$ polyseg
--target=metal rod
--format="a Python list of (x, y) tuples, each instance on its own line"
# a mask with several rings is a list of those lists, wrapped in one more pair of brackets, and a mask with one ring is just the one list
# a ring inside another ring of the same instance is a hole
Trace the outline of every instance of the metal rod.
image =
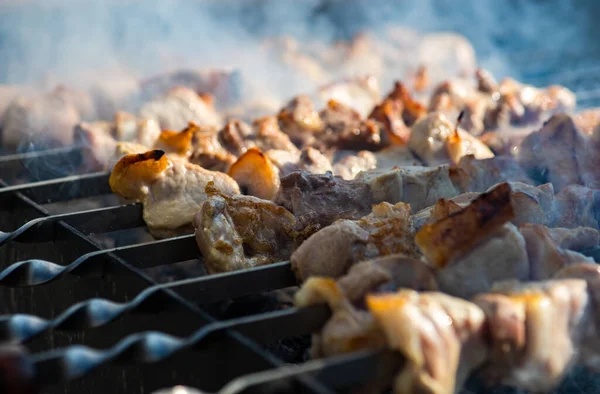
[(38, 204), (71, 200), (76, 199), (108, 194), (112, 194), (108, 181), (110, 174), (105, 172), (91, 174), (71, 176), (47, 181), (35, 182), (22, 185), (11, 186), (5, 187), (0, 189), (0, 210), (9, 210), (13, 209), (16, 197), (14, 193), (20, 193)]
[[(262, 341), (266, 339), (265, 333), (276, 333), (278, 337), (287, 333), (282, 331), (287, 327), (293, 335), (301, 322), (305, 322), (311, 317), (313, 326), (320, 327), (327, 321), (329, 314), (323, 305), (303, 310), (282, 311), (209, 324), (205, 326), (186, 338), (180, 338), (158, 332), (148, 332), (131, 335), (123, 339), (112, 347), (105, 350), (94, 349), (84, 346), (74, 346), (38, 354), (32, 356), (38, 384), (44, 386), (83, 377), (101, 366), (113, 363), (138, 364), (154, 363), (165, 360), (184, 350), (200, 350), (211, 341), (218, 341), (231, 330), (250, 338), (257, 337)], [(279, 325), (280, 330), (274, 330), (274, 324), (278, 322), (288, 323)]]
[(0, 232), (0, 247), (8, 242), (46, 242), (56, 240), (55, 224), (60, 221), (77, 228), (83, 233), (87, 235), (94, 233), (103, 233), (146, 226), (142, 216), (142, 205), (138, 203), (114, 207), (102, 208), (72, 213), (49, 216), (35, 219), (26, 223), (18, 229), (12, 232)]

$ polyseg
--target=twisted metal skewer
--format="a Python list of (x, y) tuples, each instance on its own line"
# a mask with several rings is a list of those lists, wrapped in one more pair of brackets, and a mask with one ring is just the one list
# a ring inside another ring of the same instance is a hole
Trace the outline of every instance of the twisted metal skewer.
[(50, 330), (73, 330), (89, 328), (97, 328), (112, 322), (128, 313), (156, 313), (178, 307), (180, 303), (165, 295), (164, 290), (172, 290), (176, 291), (184, 296), (191, 297), (200, 302), (207, 302), (286, 287), (296, 284), (295, 277), (291, 271), (289, 262), (285, 261), (267, 266), (256, 267), (246, 270), (200, 277), (151, 286), (141, 292), (131, 301), (124, 303), (120, 303), (98, 298), (83, 301), (72, 306), (53, 319), (47, 320), (36, 316), (21, 314), (5, 316), (0, 316), (0, 341), (13, 341), (24, 342)]
[(275, 320), (282, 324), (286, 324), (296, 330), (299, 325), (304, 325), (303, 329), (309, 330), (317, 330), (330, 316), (329, 308), (323, 305), (310, 307), (299, 309), (289, 309), (225, 321), (209, 323), (186, 338), (181, 338), (159, 332), (151, 331), (129, 335), (121, 340), (113, 346), (105, 350), (94, 349), (83, 345), (75, 345), (60, 349), (37, 354), (32, 356), (38, 382), (42, 385), (54, 384), (63, 381), (76, 379), (85, 376), (101, 366), (114, 363), (154, 363), (165, 360), (179, 352), (186, 350), (196, 350), (205, 345), (210, 335), (223, 334), (228, 330), (233, 329), (252, 337), (268, 341), (273, 338), (264, 335), (265, 332), (273, 333), (279, 330), (266, 330), (265, 326), (273, 326)]

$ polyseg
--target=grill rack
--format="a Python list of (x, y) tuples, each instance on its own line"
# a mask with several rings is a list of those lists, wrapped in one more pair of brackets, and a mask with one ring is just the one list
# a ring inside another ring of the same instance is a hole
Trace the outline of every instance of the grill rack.
[[(23, 343), (33, 355), (29, 358), (36, 372), (36, 382), (48, 393), (123, 393), (148, 392), (177, 384), (183, 384), (221, 393), (262, 393), (279, 392), (334, 393), (364, 383), (380, 374), (400, 358), (390, 352), (361, 352), (348, 356), (306, 362), (298, 366), (286, 365), (260, 346), (285, 338), (309, 334), (321, 328), (331, 313), (326, 306), (274, 311), (220, 321), (199, 306), (297, 285), (288, 261), (232, 273), (199, 277), (159, 284), (141, 270), (198, 258), (197, 246), (192, 234), (157, 241), (106, 248), (94, 240), (94, 236), (144, 227), (141, 204), (127, 204), (53, 215), (42, 205), (111, 194), (107, 173), (83, 174), (13, 185), (8, 184), (29, 174), (53, 176), (52, 172), (43, 173), (49, 162), (58, 167), (80, 161), (81, 149), (69, 148), (0, 157), (0, 227), (15, 231), (0, 233), (0, 292), (1, 296), (0, 341)], [(168, 363), (168, 374), (162, 369)]]

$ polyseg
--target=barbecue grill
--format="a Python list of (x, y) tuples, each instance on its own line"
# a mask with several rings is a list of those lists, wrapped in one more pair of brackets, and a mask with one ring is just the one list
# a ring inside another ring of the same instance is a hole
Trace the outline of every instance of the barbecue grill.
[[(202, 271), (198, 249), (193, 234), (157, 241), (139, 242), (146, 236), (141, 204), (122, 205), (113, 195), (108, 184), (109, 173), (80, 173), (83, 152), (78, 146), (17, 154), (6, 152), (0, 159), (0, 230), (0, 303), (0, 341), (22, 342), (30, 352), (36, 380), (44, 393), (149, 393), (155, 390), (180, 384), (195, 387), (207, 392), (236, 393), (326, 393), (345, 392), (389, 373), (390, 366), (401, 362), (396, 355), (386, 351), (364, 351), (323, 360), (305, 361), (304, 355), (309, 345), (308, 336), (321, 328), (331, 314), (326, 306), (315, 306), (300, 310), (289, 307), (280, 299), (297, 283), (288, 261), (242, 271), (207, 276)], [(580, 108), (600, 106), (600, 68), (594, 65), (595, 56), (566, 56), (549, 59), (543, 54), (519, 53), (512, 57), (523, 76), (523, 82), (539, 85), (561, 84), (576, 92)], [(575, 392), (596, 392), (598, 380), (588, 376)], [(197, 275), (165, 283), (165, 277), (173, 274), (177, 266), (188, 276), (194, 266)], [(595, 260), (600, 262), (600, 253), (593, 251)]]
[[(308, 345), (307, 335), (320, 329), (331, 313), (325, 305), (303, 309), (285, 308), (267, 292), (295, 286), (296, 280), (287, 262), (231, 273), (207, 276), (203, 275), (166, 283), (158, 282), (166, 268), (182, 264), (202, 266), (193, 234), (163, 240), (140, 243), (136, 231), (143, 233), (144, 224), (141, 204), (121, 205), (111, 197), (107, 173), (80, 174), (76, 170), (82, 158), (82, 149), (70, 147), (0, 157), (0, 229), (13, 231), (0, 234), (1, 257), (0, 278), (1, 303), (0, 340), (24, 343), (31, 353), (37, 383), (48, 393), (145, 393), (176, 384), (184, 384), (210, 392), (237, 393), (305, 392), (314, 393), (342, 392), (386, 373), (384, 366), (399, 360), (392, 353), (367, 351), (335, 358), (298, 363)], [(89, 210), (89, 203), (94, 201), (97, 207)], [(284, 349), (293, 347), (292, 355)]]

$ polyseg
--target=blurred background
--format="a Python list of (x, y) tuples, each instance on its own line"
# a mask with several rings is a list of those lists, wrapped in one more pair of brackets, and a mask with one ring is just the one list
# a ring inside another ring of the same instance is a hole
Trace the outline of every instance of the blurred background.
[[(318, 40), (325, 42), (351, 38), (360, 32), (368, 31), (376, 34), (392, 26), (403, 26), (418, 32), (453, 31), (464, 35), (474, 47), (479, 64), (493, 72), (499, 79), (507, 75), (538, 85), (561, 82), (579, 93), (594, 85), (594, 74), (600, 75), (594, 67), (600, 49), (598, 20), (600, 5), (598, 1), (524, 0), (422, 0), (418, 1), (352, 0), (341, 1), (311, 0), (163, 0), (138, 1), (86, 0), (0, 0), (0, 83), (9, 84), (63, 82), (82, 85), (90, 81), (90, 70), (101, 71), (104, 76), (126, 71), (141, 77), (155, 74), (167, 69), (187, 67), (236, 67), (247, 70), (254, 78), (276, 86), (286, 81), (289, 89), (306, 87), (304, 81), (292, 83), (287, 75), (259, 55), (259, 46), (265, 37), (289, 35), (301, 41)], [(593, 100), (596, 94), (586, 91), (582, 99)]]

